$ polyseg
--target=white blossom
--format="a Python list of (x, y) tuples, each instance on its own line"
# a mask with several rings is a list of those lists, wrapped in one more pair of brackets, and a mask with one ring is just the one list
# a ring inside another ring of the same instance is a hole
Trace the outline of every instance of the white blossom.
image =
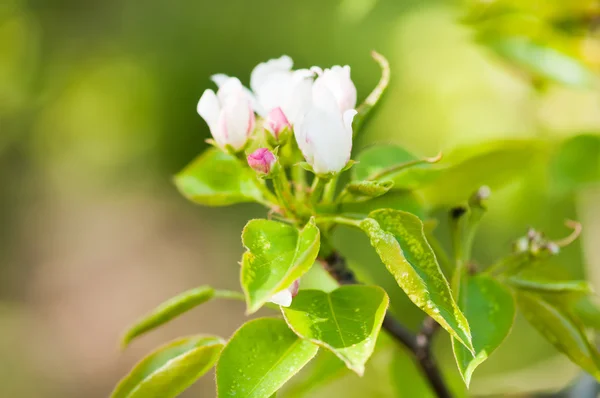
[(219, 146), (223, 148), (229, 146), (238, 151), (242, 150), (246, 144), (250, 135), (254, 129), (255, 122), (255, 118), (250, 100), (243, 86), (237, 78), (227, 78), (221, 81), (217, 93), (210, 89), (205, 90), (197, 105), (197, 112), (206, 122), (214, 139)]
[(352, 121), (357, 112), (353, 109), (349, 109), (342, 112), (334, 95), (323, 80), (317, 79), (311, 88), (311, 104), (304, 116), (294, 129), (296, 139), (299, 147), (308, 163), (313, 169), (316, 174), (327, 174), (340, 172), (346, 165), (350, 159), (352, 147)]

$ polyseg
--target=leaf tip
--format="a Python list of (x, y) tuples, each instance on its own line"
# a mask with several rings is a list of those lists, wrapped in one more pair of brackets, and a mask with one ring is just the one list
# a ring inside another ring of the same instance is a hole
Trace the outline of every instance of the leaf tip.
[(120, 351), (125, 351), (132, 339), (130, 335), (127, 333), (120, 339), (119, 348)]
[(360, 377), (364, 377), (365, 367), (364, 365), (357, 365), (359, 366), (354, 366), (350, 369), (354, 372)]
[(433, 157), (427, 157), (423, 159), (428, 163), (436, 163), (442, 160), (443, 156), (443, 152), (441, 151), (440, 151)]
[(247, 307), (245, 313), (246, 317), (255, 313), (261, 308), (263, 303), (251, 302), (247, 298)]
[(471, 380), (473, 371), (467, 370), (463, 378), (463, 380), (467, 389), (471, 388), (470, 387)]

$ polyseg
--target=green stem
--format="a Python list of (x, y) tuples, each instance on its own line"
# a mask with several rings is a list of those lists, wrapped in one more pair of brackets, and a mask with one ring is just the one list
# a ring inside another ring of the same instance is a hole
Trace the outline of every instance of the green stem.
[(479, 226), (481, 220), (487, 209), (484, 203), (490, 194), (489, 187), (483, 186), (469, 198), (469, 212), (464, 231), (465, 235), (464, 240), (463, 260), (465, 263), (470, 261), (474, 238)]
[(257, 198), (257, 201), (265, 206), (265, 207), (272, 208), (276, 207), (277, 203), (279, 202), (277, 198), (269, 189), (266, 185), (264, 181), (260, 180), (259, 180), (258, 184), (257, 184), (266, 200), (258, 200)]
[(294, 190), (295, 196), (299, 202), (303, 202), (306, 196), (306, 170), (301, 167), (296, 165), (291, 167), (292, 178), (294, 182), (295, 192)]
[(457, 207), (450, 210), (450, 220), (451, 236), (455, 267), (451, 279), (451, 286), (455, 299), (458, 299), (459, 295), (461, 277), (464, 271), (465, 265), (463, 248), (464, 244), (463, 240), (464, 234), (464, 216), (468, 210), (464, 207)]
[(232, 299), (237, 300), (245, 301), (245, 297), (244, 294), (236, 291), (224, 290), (215, 290), (214, 293), (214, 298)]
[(284, 208), (293, 214), (297, 214), (297, 208), (294, 196), (292, 194), (289, 181), (283, 168), (279, 169), (281, 170), (276, 171), (273, 177), (273, 186), (278, 197), (279, 197)]
[(337, 174), (326, 184), (324, 193), (323, 198), (324, 202), (327, 203), (332, 203), (334, 200), (335, 195), (337, 186), (338, 178)]
[(361, 229), (361, 220), (355, 220), (344, 217), (338, 216), (326, 216), (324, 217), (317, 217), (314, 221), (318, 224), (325, 223), (334, 223), (353, 227)]
[(310, 200), (313, 205), (319, 203), (325, 189), (325, 187), (327, 183), (327, 179), (323, 178), (319, 176), (315, 176), (311, 189), (311, 196)]

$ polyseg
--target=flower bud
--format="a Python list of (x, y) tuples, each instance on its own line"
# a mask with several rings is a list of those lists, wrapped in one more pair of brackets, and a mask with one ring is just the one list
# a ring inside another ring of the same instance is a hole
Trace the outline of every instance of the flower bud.
[(249, 155), (247, 156), (247, 160), (250, 167), (258, 173), (261, 174), (266, 175), (270, 174), (277, 160), (275, 156), (269, 149), (265, 148), (259, 148)]
[(513, 243), (513, 251), (516, 253), (523, 253), (528, 251), (529, 249), (529, 243), (530, 243), (527, 237), (521, 237)]
[(265, 120), (264, 125), (265, 130), (269, 132), (276, 141), (280, 141), (281, 135), (285, 133), (285, 131), (291, 131), (291, 125), (280, 107), (278, 107), (271, 110), (268, 114)]
[(549, 242), (545, 245), (545, 249), (549, 252), (548, 253), (552, 255), (556, 255), (560, 253), (560, 246), (557, 244), (553, 242)]
[(330, 69), (326, 69), (321, 73), (315, 69), (316, 73), (320, 75), (317, 80), (325, 85), (331, 92), (335, 98), (341, 112), (356, 108), (357, 96), (357, 91), (355, 86), (350, 77), (350, 68), (347, 64), (346, 66), (334, 66)]
[(286, 307), (290, 306), (293, 298), (297, 295), (299, 288), (299, 279), (296, 279), (289, 287), (285, 289), (274, 294), (269, 301), (278, 305)]
[(352, 109), (341, 112), (334, 96), (328, 88), (317, 80), (312, 87), (312, 104), (308, 111), (299, 123), (294, 125), (294, 131), (297, 143), (304, 157), (316, 174), (325, 175), (339, 172), (349, 163), (352, 147), (352, 121), (357, 112)]
[(235, 151), (241, 151), (245, 146), (248, 141), (250, 134), (254, 131), (255, 118), (251, 103), (246, 92), (238, 79), (234, 78), (227, 78), (220, 86), (216, 94), (213, 90), (209, 89), (205, 90), (197, 106), (197, 112), (207, 123), (211, 133), (215, 141), (219, 147), (224, 148), (230, 147)]

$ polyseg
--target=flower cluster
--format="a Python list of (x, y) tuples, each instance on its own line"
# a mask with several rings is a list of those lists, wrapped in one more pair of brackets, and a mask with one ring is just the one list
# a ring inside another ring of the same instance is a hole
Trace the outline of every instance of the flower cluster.
[[(255, 67), (250, 76), (250, 89), (243, 86), (239, 79), (221, 74), (211, 77), (218, 87), (217, 93), (208, 88), (198, 102), (197, 111), (208, 125), (216, 146), (227, 152), (238, 155), (249, 149), (246, 159), (248, 164), (259, 176), (273, 178), (274, 189), (287, 210), (298, 215), (302, 212), (302, 204), (292, 197), (285, 174), (281, 172), (282, 166), (298, 163), (303, 157), (317, 177), (328, 179), (345, 169), (349, 162), (352, 148), (352, 123), (356, 113), (357, 91), (351, 79), (349, 66), (334, 66), (328, 69), (316, 68), (293, 70), (292, 58), (285, 56), (259, 64)], [(276, 294), (269, 301), (288, 307), (298, 290), (299, 279)], [(310, 194), (317, 201), (320, 194), (316, 188)]]
[[(198, 113), (207, 123), (217, 146), (231, 152), (242, 152), (256, 133), (257, 115), (269, 139), (275, 146), (285, 144), (292, 132), (299, 149), (316, 174), (322, 175), (340, 172), (349, 163), (352, 146), (352, 122), (354, 117), (357, 97), (356, 89), (351, 79), (349, 66), (334, 66), (329, 69), (313, 68), (293, 70), (291, 57), (283, 56), (257, 65), (251, 73), (249, 89), (243, 86), (239, 79), (220, 74), (211, 77), (218, 87), (217, 93), (208, 88), (203, 94), (197, 106)], [(260, 166), (263, 173), (265, 169)]]

